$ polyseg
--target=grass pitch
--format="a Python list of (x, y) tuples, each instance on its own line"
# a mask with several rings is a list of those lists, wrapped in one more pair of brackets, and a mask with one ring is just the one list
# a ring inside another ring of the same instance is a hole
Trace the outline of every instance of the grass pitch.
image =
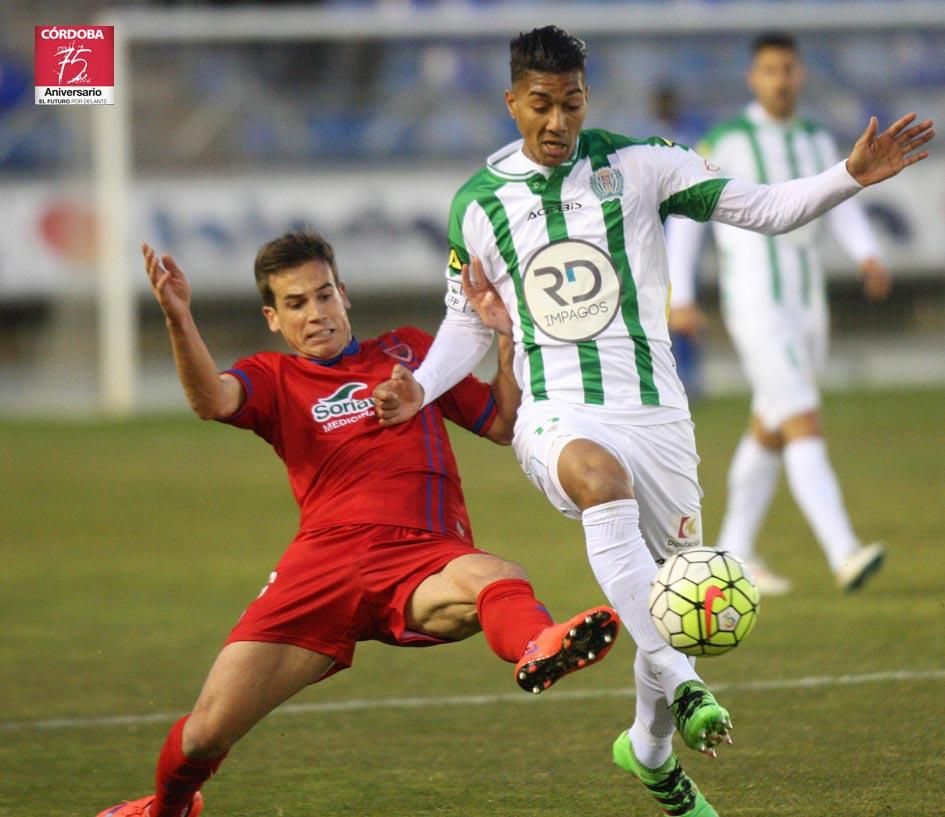
[[(294, 530), (297, 515), (281, 465), (265, 444), (250, 434), (181, 416), (105, 424), (8, 421), (0, 424), (0, 543), (0, 816), (5, 817), (92, 816), (110, 804), (151, 792), (155, 757), (170, 721), (190, 706), (228, 628), (261, 586)], [(744, 645), (729, 655), (699, 661), (701, 671), (733, 714), (736, 742), (713, 761), (680, 747), (684, 764), (722, 815), (729, 817), (908, 817), (944, 813), (945, 743), (940, 724), (945, 694), (945, 563), (941, 549), (945, 498), (945, 390), (829, 395), (825, 407), (828, 444), (857, 530), (867, 540), (882, 539), (890, 549), (887, 566), (859, 596), (835, 592), (824, 559), (783, 485), (763, 530), (761, 552), (797, 586), (787, 598), (764, 600), (758, 625)], [(631, 644), (625, 633), (606, 662), (536, 698), (521, 693), (480, 637), (446, 647), (417, 651), (363, 643), (352, 669), (305, 691), (236, 746), (218, 777), (206, 784), (207, 816), (284, 815), (344, 817), (658, 815), (642, 788), (610, 764), (610, 742), (632, 719)], [(527, 566), (540, 596), (559, 617), (603, 599), (586, 566), (580, 526), (557, 515), (521, 474), (509, 450), (456, 433), (456, 446), (478, 543)], [(745, 423), (747, 401), (727, 398), (695, 406), (708, 541), (719, 529), (727, 465)]]

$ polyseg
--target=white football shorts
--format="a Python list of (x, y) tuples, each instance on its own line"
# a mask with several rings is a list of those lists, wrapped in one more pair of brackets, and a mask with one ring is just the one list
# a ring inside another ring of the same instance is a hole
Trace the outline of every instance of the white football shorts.
[(728, 328), (752, 391), (752, 411), (761, 421), (766, 430), (775, 431), (788, 419), (820, 408), (820, 398), (817, 380), (826, 356), (827, 342), (826, 322), (786, 311), (767, 311), (765, 318), (757, 314), (748, 320), (728, 321)]
[(702, 545), (701, 505), (702, 491), (698, 481), (698, 463), (693, 424), (688, 418), (652, 425), (634, 425), (613, 420), (615, 413), (551, 401), (522, 405), (516, 425), (513, 448), (520, 464), (530, 480), (562, 514), (580, 520), (581, 512), (562, 489), (557, 472), (558, 458), (567, 444), (576, 439), (591, 440), (608, 449), (623, 465), (629, 474), (640, 510), (641, 532), (654, 558), (660, 561), (683, 549)]

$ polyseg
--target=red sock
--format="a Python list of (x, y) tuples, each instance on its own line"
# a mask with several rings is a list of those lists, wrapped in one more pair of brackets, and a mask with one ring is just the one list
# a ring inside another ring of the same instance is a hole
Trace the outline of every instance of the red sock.
[(182, 732), (188, 715), (177, 721), (169, 731), (159, 757), (156, 775), (156, 797), (150, 806), (150, 817), (180, 817), (204, 782), (216, 772), (226, 755), (213, 759), (192, 759), (185, 756), (182, 747)]
[(503, 660), (514, 663), (522, 657), (529, 641), (533, 640), (541, 631), (554, 623), (546, 608), (535, 597), (533, 588), (528, 581), (521, 579), (502, 579), (487, 585), (479, 594), (477, 600), (477, 612), (484, 635), (492, 650)]

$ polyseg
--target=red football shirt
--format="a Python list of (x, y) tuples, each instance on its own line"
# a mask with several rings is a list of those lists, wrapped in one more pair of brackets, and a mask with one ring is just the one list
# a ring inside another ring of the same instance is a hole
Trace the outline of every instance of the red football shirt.
[(241, 359), (228, 372), (241, 379), (247, 398), (238, 412), (223, 422), (250, 429), (270, 443), (286, 465), (293, 493), (301, 509), (300, 530), (353, 523), (379, 523), (447, 533), (470, 540), (470, 525), (456, 465), (442, 417), (482, 435), (497, 416), (491, 387), (470, 375), (408, 422), (387, 429), (378, 425), (371, 394), (376, 386), (389, 378), (395, 362), (416, 369), (431, 345), (431, 335), (412, 327), (404, 327), (364, 342), (354, 339), (336, 359), (320, 361), (283, 353), (264, 352)]

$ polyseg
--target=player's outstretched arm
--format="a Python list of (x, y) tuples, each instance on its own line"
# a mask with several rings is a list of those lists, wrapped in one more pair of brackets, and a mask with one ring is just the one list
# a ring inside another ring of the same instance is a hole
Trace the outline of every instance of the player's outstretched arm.
[(160, 257), (148, 244), (142, 244), (146, 271), (153, 293), (164, 314), (178, 375), (192, 409), (203, 419), (220, 419), (231, 416), (239, 409), (244, 399), (242, 386), (236, 377), (225, 374), (221, 375), (197, 328), (190, 308), (191, 288), (183, 271), (168, 253)]
[(500, 333), (498, 337), (498, 369), (490, 385), (497, 406), (497, 415), (485, 435), (487, 439), (501, 445), (510, 445), (513, 439), (515, 423), (518, 409), (521, 403), (522, 392), (515, 378), (513, 369), (514, 345), (510, 334)]
[(872, 119), (847, 159), (816, 175), (770, 184), (750, 184), (731, 178), (723, 189), (711, 218), (716, 221), (770, 235), (775, 235), (799, 228), (847, 200), (868, 185), (880, 183), (927, 157), (928, 152), (920, 149), (935, 136), (931, 119), (915, 124), (915, 114), (908, 114), (880, 133), (876, 119)]
[(867, 186), (881, 182), (896, 175), (905, 168), (926, 158), (929, 152), (919, 149), (934, 137), (933, 121), (927, 120), (913, 124), (918, 116), (914, 113), (909, 113), (879, 133), (877, 117), (871, 117), (866, 129), (857, 141), (846, 162), (847, 170), (860, 185)]

